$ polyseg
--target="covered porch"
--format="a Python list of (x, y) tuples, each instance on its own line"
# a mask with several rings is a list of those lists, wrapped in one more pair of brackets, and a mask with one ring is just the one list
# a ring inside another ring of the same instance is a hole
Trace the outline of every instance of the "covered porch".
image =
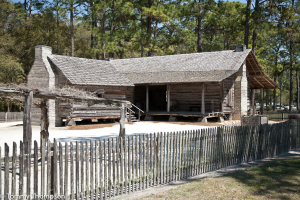
[(134, 91), (134, 103), (138, 107), (145, 111), (146, 119), (151, 120), (156, 116), (169, 116), (169, 120), (172, 121), (176, 120), (176, 117), (192, 117), (197, 118), (201, 121), (211, 117), (223, 118), (226, 114), (229, 119), (232, 113), (232, 109), (229, 105), (230, 97), (228, 96), (229, 90), (225, 91), (224, 88), (224, 81), (219, 82), (192, 83), (158, 84), (136, 85)]

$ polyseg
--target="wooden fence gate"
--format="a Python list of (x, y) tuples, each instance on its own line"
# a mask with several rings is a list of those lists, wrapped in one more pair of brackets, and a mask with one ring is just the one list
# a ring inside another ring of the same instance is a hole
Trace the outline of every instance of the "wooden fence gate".
[(32, 151), (25, 156), (22, 141), (17, 149), (17, 143), (13, 143), (12, 156), (7, 144), (5, 144), (5, 156), (0, 159), (1, 170), (0, 175), (0, 199), (38, 199), (42, 198), (73, 199), (107, 199), (111, 197), (141, 190), (179, 180), (232, 165), (264, 158), (270, 157), (287, 152), (291, 149), (300, 147), (299, 121), (291, 121), (270, 125), (265, 125), (258, 127), (223, 127), (171, 133), (160, 133), (130, 136), (124, 138), (112, 138), (95, 141), (86, 141), (63, 143), (54, 140), (54, 143), (47, 142), (38, 147), (36, 140)]

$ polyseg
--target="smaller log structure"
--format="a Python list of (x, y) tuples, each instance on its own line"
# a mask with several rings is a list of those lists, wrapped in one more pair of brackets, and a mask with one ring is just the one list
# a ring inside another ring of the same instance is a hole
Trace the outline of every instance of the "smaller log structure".
[[(25, 154), (31, 146), (32, 138), (31, 115), (31, 111), (33, 103), (38, 106), (41, 110), (42, 115), (41, 120), (42, 120), (41, 127), (41, 141), (47, 141), (49, 136), (49, 114), (48, 103), (49, 99), (53, 99), (66, 100), (70, 102), (83, 100), (91, 104), (95, 104), (99, 103), (102, 105), (110, 105), (114, 104), (119, 106), (117, 111), (117, 107), (115, 107), (114, 114), (125, 118), (125, 114), (119, 112), (124, 112), (124, 109), (120, 109), (128, 105), (129, 101), (107, 99), (101, 98), (96, 97), (89, 93), (71, 88), (57, 89), (52, 90), (40, 89), (34, 89), (19, 85), (15, 86), (5, 87), (7, 86), (0, 87), (0, 95), (2, 96), (21, 99), (23, 98), (24, 102), (23, 134), (23, 139)], [(124, 137), (125, 131), (124, 123), (121, 123), (120, 130), (120, 136)], [(121, 119), (120, 121), (124, 122), (126, 119)], [(102, 110), (104, 110), (105, 106), (102, 106)], [(109, 111), (112, 112), (112, 110)]]
[(78, 120), (87, 119), (97, 120), (100, 119), (116, 119), (120, 118), (120, 106), (116, 105), (112, 105), (98, 104), (88, 105), (88, 103), (78, 102), (74, 103), (70, 103), (70, 112), (69, 114), (70, 118), (75, 119), (80, 119)]

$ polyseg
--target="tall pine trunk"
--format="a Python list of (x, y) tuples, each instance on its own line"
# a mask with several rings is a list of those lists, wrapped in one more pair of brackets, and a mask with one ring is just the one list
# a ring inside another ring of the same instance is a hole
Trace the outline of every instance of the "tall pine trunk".
[[(293, 63), (294, 53), (294, 43), (293, 38), (294, 40), (293, 31), (291, 31), (289, 39), (290, 45), (290, 53), (289, 51), (290, 55), (290, 92), (289, 107), (289, 111), (292, 112), (293, 100), (293, 92), (294, 92), (293, 88), (294, 80), (293, 81), (294, 77), (294, 67)], [(292, 0), (292, 9), (294, 6), (294, 0)], [(293, 26), (293, 22), (291, 25)]]
[(101, 58), (103, 60), (105, 60), (106, 57), (105, 52), (105, 44), (104, 40), (105, 28), (105, 11), (102, 12), (104, 12), (102, 16), (101, 23), (101, 29), (102, 41), (101, 45), (102, 49)]
[(292, 111), (293, 101), (293, 96), (294, 88), (293, 90), (294, 80), (294, 72), (293, 57), (294, 56), (293, 49), (293, 41), (291, 38), (290, 43), (290, 92), (289, 105), (289, 109), (290, 113)]
[(244, 43), (246, 46), (246, 48), (248, 48), (249, 38), (249, 28), (250, 12), (251, 4), (251, 0), (247, 0), (246, 20), (245, 24), (244, 39)]
[(72, 4), (69, 6), (71, 7), (70, 12), (70, 29), (71, 45), (71, 55), (73, 58), (74, 54), (74, 21), (73, 23), (74, 17), (74, 12), (73, 14), (74, 9), (74, 5)]
[(200, 16), (198, 16), (197, 21), (197, 52), (202, 52), (202, 39), (201, 35), (202, 33), (202, 29), (201, 24), (202, 20)]
[[(273, 91), (273, 111), (276, 111), (276, 87)], [(276, 78), (278, 77), (274, 76), (274, 81), (276, 84)]]
[(281, 75), (280, 86), (280, 111), (282, 107), (282, 91), (283, 79), (283, 75)]
[[(57, 0), (56, 3), (56, 18), (57, 28), (57, 32), (59, 29), (59, 13), (58, 9), (59, 5), (59, 0)], [(60, 44), (59, 35), (57, 38), (57, 54), (60, 54)]]
[[(157, 38), (157, 33), (158, 25), (158, 21), (155, 22), (154, 36), (154, 50), (156, 48)], [(156, 53), (154, 51), (153, 55), (155, 56)]]
[[(148, 48), (147, 57), (151, 57), (151, 49), (150, 51), (151, 43), (152, 27), (152, 20), (150, 16), (148, 16), (146, 20), (147, 32), (147, 44)], [(148, 0), (148, 6), (146, 7), (151, 8), (153, 2), (151, 1), (153, 0)]]
[(299, 90), (299, 72), (297, 69), (296, 74), (296, 76), (297, 80), (296, 78), (297, 82), (297, 110), (299, 110), (300, 108), (300, 104), (299, 106), (300, 102), (299, 97), (300, 97)]
[(143, 37), (143, 24), (141, 19), (141, 37), (140, 41), (141, 49), (141, 57), (144, 57), (144, 50)]

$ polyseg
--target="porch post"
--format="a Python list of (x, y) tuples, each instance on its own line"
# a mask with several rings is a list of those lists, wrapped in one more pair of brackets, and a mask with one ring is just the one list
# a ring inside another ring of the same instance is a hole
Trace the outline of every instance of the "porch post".
[(205, 112), (205, 85), (206, 84), (202, 83), (202, 100), (201, 109), (201, 113), (204, 114)]
[(170, 85), (167, 85), (167, 112), (170, 112)]
[(146, 87), (146, 112), (149, 112), (149, 88), (147, 84)]
[(224, 109), (223, 105), (224, 97), (224, 81), (221, 81), (220, 84), (220, 112), (222, 112), (223, 114)]
[(262, 116), (263, 113), (264, 104), (263, 93), (263, 88), (260, 89), (261, 97), (261, 101), (260, 110)]

